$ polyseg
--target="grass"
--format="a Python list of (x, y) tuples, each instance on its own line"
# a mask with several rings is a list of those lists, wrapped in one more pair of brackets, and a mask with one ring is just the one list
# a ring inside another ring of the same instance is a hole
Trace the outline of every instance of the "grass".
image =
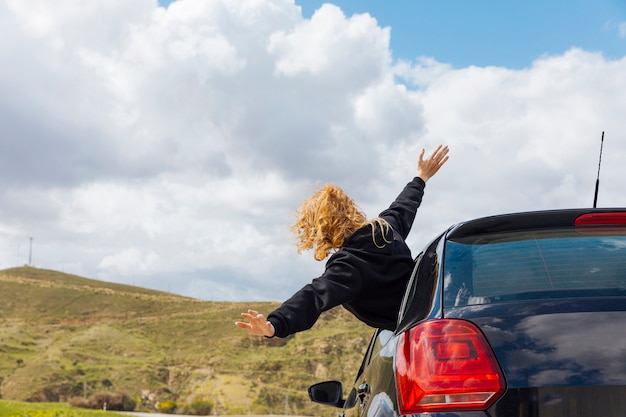
[(123, 414), (92, 410), (85, 410), (73, 408), (65, 404), (55, 403), (29, 403), (0, 400), (0, 417), (87, 417), (122, 416)]
[[(253, 337), (236, 328), (233, 323), (247, 307), (269, 313), (278, 303), (249, 303), (205, 302), (161, 292), (102, 282), (56, 272), (26, 267), (0, 271), (0, 302), (3, 312), (0, 321), (0, 399), (23, 401), (67, 401), (74, 396), (87, 396), (104, 391), (125, 393), (138, 400), (140, 411), (154, 411), (155, 401), (172, 401), (182, 405), (198, 400), (211, 400), (218, 414), (284, 414), (286, 397), (294, 415), (334, 415), (334, 409), (313, 405), (308, 399), (305, 387), (322, 379), (339, 379), (350, 387), (372, 331), (340, 307), (325, 313), (311, 331), (299, 333), (285, 340)], [(147, 392), (154, 400), (140, 401)]]

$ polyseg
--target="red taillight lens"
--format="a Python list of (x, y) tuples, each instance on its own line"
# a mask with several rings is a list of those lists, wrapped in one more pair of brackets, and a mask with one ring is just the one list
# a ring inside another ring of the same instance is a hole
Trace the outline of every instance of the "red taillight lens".
[(603, 213), (590, 213), (584, 214), (575, 219), (575, 226), (585, 226), (626, 225), (626, 212), (605, 212)]
[(472, 323), (463, 320), (449, 319), (425, 321), (402, 334), (399, 342), (396, 363), (397, 389), (401, 415), (428, 412), (440, 412), (485, 410), (501, 396), (505, 389), (505, 381), (496, 359), (487, 341), (481, 331)]

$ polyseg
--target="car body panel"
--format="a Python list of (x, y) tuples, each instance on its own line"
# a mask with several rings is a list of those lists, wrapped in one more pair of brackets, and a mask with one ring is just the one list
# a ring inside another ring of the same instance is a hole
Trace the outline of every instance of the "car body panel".
[(508, 388), (553, 386), (560, 385), (580, 386), (605, 385), (626, 385), (626, 298), (613, 298), (550, 300), (532, 302), (495, 304), (480, 306), (468, 306), (447, 311), (446, 316), (469, 320), (478, 325), (487, 338), (505, 374)]
[(398, 415), (395, 380), (394, 359), (398, 338), (393, 332), (386, 330), (376, 330), (364, 361), (362, 371), (358, 376), (346, 402), (344, 410), (346, 416), (353, 417), (367, 415), (385, 417)]
[(512, 388), (493, 406), (482, 415), (493, 417), (562, 417), (585, 416), (623, 416), (626, 409), (626, 386), (565, 386), (530, 388)]

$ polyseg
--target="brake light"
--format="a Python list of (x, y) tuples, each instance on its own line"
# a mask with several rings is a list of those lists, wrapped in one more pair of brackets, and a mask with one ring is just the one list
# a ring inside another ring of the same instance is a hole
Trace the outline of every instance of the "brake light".
[(590, 213), (584, 214), (575, 219), (575, 226), (584, 226), (607, 225), (626, 225), (626, 212), (605, 212), (601, 213)]
[(400, 410), (401, 414), (413, 414), (427, 412), (447, 412), (485, 410), (505, 392), (505, 380), (492, 350), (481, 331), (473, 323), (463, 320), (441, 319), (424, 322), (402, 334), (399, 342), (396, 363), (396, 380)]

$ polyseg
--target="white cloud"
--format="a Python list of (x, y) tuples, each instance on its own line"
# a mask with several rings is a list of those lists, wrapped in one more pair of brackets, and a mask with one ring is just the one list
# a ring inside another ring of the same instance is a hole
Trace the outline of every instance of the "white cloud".
[[(390, 62), (389, 41), (389, 29), (379, 27), (374, 19), (367, 14), (355, 15), (347, 20), (340, 8), (327, 2), (308, 20), (303, 21), (291, 30), (275, 32), (270, 38), (268, 51), (276, 56), (276, 73), (288, 76), (297, 76), (303, 74), (317, 76), (326, 81), (340, 79), (344, 85), (354, 87), (349, 81), (370, 81), (366, 76), (377, 78), (384, 66)], [(358, 70), (359, 76), (353, 77)]]
[(136, 272), (143, 273), (153, 273), (158, 265), (160, 260), (159, 256), (151, 251), (145, 253), (137, 248), (129, 248), (123, 250), (120, 252), (113, 255), (109, 255), (104, 257), (98, 266), (103, 269), (107, 269), (112, 268), (115, 273), (123, 275), (131, 275)]
[(419, 58), (414, 62), (393, 62), (389, 44), (391, 33), (366, 14), (348, 17), (328, 3), (307, 20), (291, 0), (226, 1), (178, 0), (163, 10), (152, 1), (82, 2), (66, 0), (52, 4), (31, 0), (0, 5), (0, 59), (13, 64), (0, 67), (0, 122), (3, 127), (0, 156), (0, 269), (25, 263), (27, 237), (34, 236), (34, 265), (97, 278), (167, 290), (208, 299), (282, 299), (321, 272), (323, 264), (314, 262), (308, 254), (297, 256), (288, 230), (292, 212), (318, 182), (332, 181), (344, 186), (372, 217), (386, 207), (415, 172), (416, 157), (423, 146), (430, 150), (440, 142), (451, 144), (451, 161), (428, 186), (410, 241), (415, 251), (453, 222), (500, 212), (591, 205), (601, 131), (606, 131), (599, 205), (623, 205), (621, 165), (626, 149), (620, 135), (626, 128), (622, 115), (626, 99), (626, 59), (608, 60), (601, 55), (574, 48), (563, 55), (539, 57), (530, 68), (518, 70), (494, 67), (454, 68), (433, 58)]

